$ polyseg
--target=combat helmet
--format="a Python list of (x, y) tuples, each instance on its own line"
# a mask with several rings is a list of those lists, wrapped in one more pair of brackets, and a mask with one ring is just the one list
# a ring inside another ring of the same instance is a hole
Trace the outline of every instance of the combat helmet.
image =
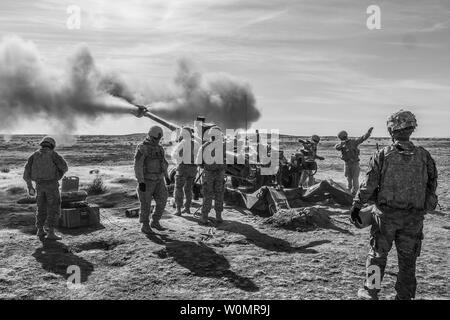
[(346, 131), (342, 131), (338, 133), (338, 137), (340, 140), (344, 140), (348, 138), (348, 133)]
[(148, 136), (152, 138), (159, 139), (163, 136), (163, 131), (161, 127), (156, 125), (151, 127), (148, 133)]
[(417, 121), (414, 114), (412, 112), (405, 110), (401, 109), (401, 110), (393, 114), (388, 118), (387, 122), (387, 126), (388, 130), (391, 134), (392, 131), (400, 130), (408, 128), (416, 128), (417, 126)]
[(352, 224), (356, 226), (359, 230), (360, 229), (366, 228), (372, 224), (373, 219), (373, 215), (372, 210), (369, 210), (369, 208), (365, 208), (367, 209), (364, 209), (359, 212), (359, 216), (361, 220), (362, 223), (358, 223), (360, 222), (350, 220)]
[(319, 143), (321, 139), (320, 138), (318, 135), (312, 135), (311, 140), (316, 143)]
[(44, 145), (50, 146), (51, 149), (54, 149), (56, 146), (56, 142), (53, 138), (49, 136), (45, 136), (41, 141), (39, 144), (42, 146), (46, 146)]

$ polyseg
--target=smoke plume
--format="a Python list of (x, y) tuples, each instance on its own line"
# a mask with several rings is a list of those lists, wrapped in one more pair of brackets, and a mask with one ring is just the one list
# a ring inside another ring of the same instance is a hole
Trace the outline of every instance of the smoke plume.
[[(68, 59), (65, 68), (56, 71), (44, 62), (34, 44), (17, 37), (6, 37), (0, 43), (0, 129), (9, 129), (22, 120), (44, 117), (50, 119), (49, 125), (60, 134), (72, 133), (75, 128), (77, 119), (93, 119), (104, 114), (129, 114), (137, 111), (132, 103), (136, 100), (134, 94), (116, 74), (109, 72), (102, 72), (96, 65), (93, 57), (87, 47), (79, 46)], [(214, 74), (202, 75), (186, 60), (181, 60), (178, 65), (178, 69), (174, 82), (175, 89), (157, 93), (157, 99), (155, 96), (142, 101), (143, 104), (151, 104), (150, 110), (160, 116), (180, 124), (191, 124), (199, 114), (205, 116), (208, 122), (214, 122), (223, 128), (247, 128), (261, 116), (255, 105), (255, 98), (249, 85), (229, 75), (223, 74)]]
[(202, 115), (206, 117), (208, 122), (213, 122), (224, 128), (232, 129), (243, 128), (247, 128), (260, 117), (260, 112), (256, 107), (255, 98), (249, 85), (229, 75), (221, 73), (217, 74), (209, 74), (204, 76), (196, 70), (189, 61), (183, 59), (178, 62), (178, 70), (175, 79), (176, 92), (166, 97), (162, 101), (152, 104), (150, 110), (160, 116), (178, 123), (191, 123), (195, 120), (197, 115)]
[(61, 72), (57, 72), (43, 62), (34, 44), (23, 40), (17, 37), (7, 37), (0, 44), (0, 127), (9, 129), (22, 119), (32, 119), (39, 115), (58, 120), (58, 127), (65, 127), (66, 132), (74, 129), (76, 118), (83, 117), (87, 119), (92, 119), (102, 114), (110, 113), (121, 114), (128, 113), (136, 108), (127, 102), (132, 100), (132, 94), (120, 79), (112, 73), (103, 74), (96, 66), (94, 60), (88, 49), (83, 46), (78, 47), (68, 60), (66, 68)]

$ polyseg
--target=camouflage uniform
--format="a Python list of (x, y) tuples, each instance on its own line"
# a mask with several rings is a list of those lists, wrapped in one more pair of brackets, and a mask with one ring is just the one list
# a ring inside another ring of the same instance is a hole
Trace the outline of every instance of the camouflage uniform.
[(416, 285), (415, 271), (416, 267), (416, 260), (419, 255), (423, 236), (422, 232), (424, 215), (428, 209), (434, 209), (432, 202), (437, 186), (437, 172), (435, 163), (430, 154), (424, 148), (415, 146), (409, 142), (398, 142), (375, 153), (370, 162), (366, 180), (361, 186), (359, 191), (354, 200), (354, 207), (360, 208), (371, 199), (375, 199), (378, 210), (372, 225), (370, 243), (371, 248), (368, 255), (366, 263), (367, 270), (365, 287), (368, 292), (376, 295), (380, 289), (369, 289), (369, 274), (372, 266), (379, 266), (382, 281), (387, 261), (387, 257), (394, 241), (397, 249), (399, 270), (395, 287), (398, 299), (410, 299), (415, 297)]
[(165, 152), (162, 146), (158, 143), (156, 143), (147, 138), (144, 142), (138, 145), (136, 150), (134, 164), (135, 175), (139, 183), (145, 183), (146, 187), (145, 192), (140, 191), (138, 187), (137, 191), (141, 206), (140, 215), (140, 223), (149, 223), (149, 217), (151, 209), (151, 202), (154, 198), (156, 205), (155, 210), (152, 216), (152, 221), (157, 222), (160, 220), (164, 211), (168, 196), (168, 194), (165, 182), (165, 177), (167, 173), (168, 164), (165, 158)]
[[(191, 147), (191, 161), (189, 164), (185, 163), (180, 163), (177, 167), (175, 178), (175, 203), (178, 210), (181, 210), (183, 203), (183, 195), (187, 198), (184, 206), (186, 211), (189, 211), (191, 205), (192, 199), (192, 190), (195, 179), (197, 172), (197, 166), (194, 162), (194, 143), (192, 140)], [(176, 148), (173, 152), (179, 152), (179, 156), (182, 157), (182, 149)], [(182, 145), (182, 141), (179, 145)]]
[(358, 147), (361, 144), (371, 136), (369, 132), (357, 139), (348, 139), (340, 143), (335, 146), (336, 150), (341, 151), (342, 155), (341, 159), (345, 161), (344, 174), (347, 179), (348, 183), (348, 190), (355, 194), (357, 192), (359, 185), (359, 176), (360, 172), (359, 157), (360, 151)]
[(29, 189), (33, 188), (32, 181), (36, 181), (36, 197), (37, 203), (36, 226), (40, 230), (47, 221), (47, 227), (52, 228), (58, 225), (58, 221), (60, 212), (61, 199), (59, 189), (59, 181), (68, 170), (67, 162), (55, 151), (47, 147), (43, 147), (36, 151), (29, 157), (25, 167), (23, 178), (26, 182)]
[[(221, 214), (223, 210), (224, 188), (225, 170), (226, 166), (224, 163), (220, 164), (204, 164), (203, 178), (202, 183), (203, 196), (202, 213), (202, 221), (206, 222), (210, 211), (212, 206), (212, 201), (214, 198), (214, 208), (216, 213), (216, 217), (220, 222), (221, 218)], [(203, 146), (201, 151), (203, 151), (210, 142), (206, 142)], [(224, 144), (224, 157), (225, 155), (225, 146)]]
[[(305, 158), (303, 158), (307, 161), (314, 161), (317, 159), (324, 159), (321, 157), (317, 156), (317, 143), (309, 141), (306, 141), (302, 143), (304, 147), (305, 153)], [(305, 185), (308, 187), (314, 185), (315, 180), (314, 179), (313, 171), (311, 170), (303, 170), (301, 174), (299, 186), (304, 186), (306, 181), (308, 180), (307, 184)]]

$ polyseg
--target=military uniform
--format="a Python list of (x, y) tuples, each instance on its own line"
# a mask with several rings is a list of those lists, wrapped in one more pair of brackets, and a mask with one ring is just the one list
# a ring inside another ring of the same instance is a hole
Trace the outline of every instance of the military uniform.
[(341, 159), (345, 161), (344, 173), (348, 183), (348, 190), (355, 194), (359, 187), (359, 178), (360, 172), (359, 157), (360, 151), (358, 147), (361, 144), (370, 137), (370, 132), (369, 132), (357, 139), (347, 139), (343, 142), (339, 143), (335, 146), (336, 150), (341, 151), (342, 156)]
[(52, 229), (57, 226), (60, 212), (61, 199), (59, 189), (59, 181), (68, 170), (67, 162), (55, 151), (47, 147), (43, 147), (35, 152), (29, 157), (24, 170), (23, 178), (26, 182), (29, 189), (33, 189), (32, 181), (36, 181), (36, 197), (37, 203), (36, 226), (38, 230), (42, 230), (45, 223)]
[(435, 163), (430, 154), (424, 148), (415, 146), (410, 141), (402, 142), (397, 141), (393, 145), (376, 152), (370, 161), (369, 168), (365, 181), (361, 186), (354, 200), (354, 207), (359, 209), (370, 199), (374, 199), (378, 209), (373, 221), (370, 236), (370, 250), (366, 261), (367, 273), (365, 288), (372, 295), (377, 294), (379, 289), (369, 287), (369, 281), (371, 266), (379, 266), (381, 279), (382, 280), (387, 261), (388, 254), (394, 241), (397, 249), (399, 270), (395, 287), (398, 299), (409, 299), (414, 298), (416, 289), (416, 280), (415, 276), (416, 260), (420, 253), (422, 238), (423, 221), (426, 210), (434, 209), (436, 205), (435, 191), (437, 187), (437, 172)]
[[(306, 142), (302, 142), (305, 152), (305, 158), (304, 156), (305, 161), (314, 161), (317, 159), (323, 159), (322, 157), (318, 156), (317, 155), (317, 143), (309, 141), (304, 141)], [(299, 186), (304, 186), (306, 181), (307, 181), (306, 187), (307, 186), (308, 187), (313, 185), (315, 181), (314, 179), (314, 175), (312, 170), (303, 170), (301, 174)]]
[(159, 143), (147, 138), (144, 142), (138, 145), (136, 150), (134, 164), (135, 175), (139, 184), (145, 183), (145, 191), (141, 191), (138, 186), (137, 192), (141, 206), (140, 215), (140, 222), (148, 225), (151, 208), (151, 202), (153, 198), (156, 204), (154, 212), (152, 216), (152, 222), (159, 222), (164, 211), (168, 196), (168, 194), (164, 178), (167, 174), (168, 163), (165, 157), (165, 152), (163, 148)]
[[(190, 163), (184, 163), (182, 162), (177, 166), (175, 178), (175, 202), (177, 209), (177, 213), (181, 212), (181, 208), (183, 207), (183, 197), (185, 196), (186, 200), (184, 206), (186, 212), (189, 212), (192, 200), (192, 192), (193, 186), (197, 172), (197, 166), (194, 162), (195, 160), (194, 151), (194, 143), (192, 140), (191, 147), (191, 152)], [(183, 145), (182, 141), (174, 150), (174, 152), (178, 152), (178, 157), (183, 157), (183, 150), (179, 148)]]
[[(224, 161), (222, 164), (204, 164), (203, 168), (204, 168), (202, 181), (203, 201), (201, 222), (206, 223), (212, 206), (212, 201), (214, 198), (214, 207), (216, 214), (216, 219), (220, 222), (222, 221), (222, 217), (224, 193), (225, 171), (226, 166)], [(203, 152), (205, 149), (211, 142), (208, 142), (203, 145), (201, 152)], [(225, 155), (225, 146), (224, 144), (224, 157)], [(201, 155), (200, 151), (198, 155)]]

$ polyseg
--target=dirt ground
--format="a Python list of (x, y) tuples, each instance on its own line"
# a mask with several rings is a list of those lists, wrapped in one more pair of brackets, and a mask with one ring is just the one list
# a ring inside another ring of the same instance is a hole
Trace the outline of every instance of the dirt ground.
[[(34, 219), (35, 205), (18, 205), (17, 200), (25, 196), (25, 185), (21, 178), (27, 157), (37, 146), (40, 136), (14, 136), (0, 142), (0, 298), (11, 299), (355, 299), (357, 290), (363, 284), (365, 259), (368, 249), (369, 229), (357, 230), (348, 221), (348, 208), (324, 202), (301, 209), (324, 219), (325, 223), (318, 223), (307, 229), (289, 230), (270, 224), (270, 219), (252, 214), (247, 210), (227, 205), (224, 214), (225, 223), (216, 225), (213, 219), (210, 226), (199, 226), (195, 215), (174, 216), (172, 207), (168, 204), (161, 223), (167, 229), (148, 236), (140, 233), (138, 219), (125, 217), (125, 209), (138, 206), (132, 167), (134, 149), (144, 135), (123, 136), (80, 136), (73, 145), (57, 148), (71, 166), (68, 175), (80, 176), (81, 188), (85, 188), (97, 175), (101, 176), (107, 187), (106, 193), (88, 198), (90, 202), (99, 204), (101, 208), (101, 227), (58, 231), (64, 236), (62, 241), (39, 241), (35, 235)], [(449, 242), (450, 218), (449, 214), (450, 142), (441, 138), (416, 141), (431, 152), (438, 165), (440, 210), (426, 215), (424, 231), (425, 239), (417, 267), (417, 299), (449, 299)], [(336, 141), (326, 137), (319, 147), (319, 154), (327, 158), (319, 166), (318, 179), (330, 179), (344, 184), (343, 164), (332, 147)], [(393, 299), (397, 269), (395, 247), (390, 253), (381, 299)], [(377, 143), (382, 146), (390, 142), (385, 139), (370, 139), (361, 149), (362, 178), (367, 167), (367, 162)], [(72, 265), (80, 266), (82, 283), (75, 287), (67, 285), (67, 268)], [(282, 146), (288, 154), (298, 148), (294, 138), (284, 137)], [(193, 212), (202, 204), (196, 201)]]

